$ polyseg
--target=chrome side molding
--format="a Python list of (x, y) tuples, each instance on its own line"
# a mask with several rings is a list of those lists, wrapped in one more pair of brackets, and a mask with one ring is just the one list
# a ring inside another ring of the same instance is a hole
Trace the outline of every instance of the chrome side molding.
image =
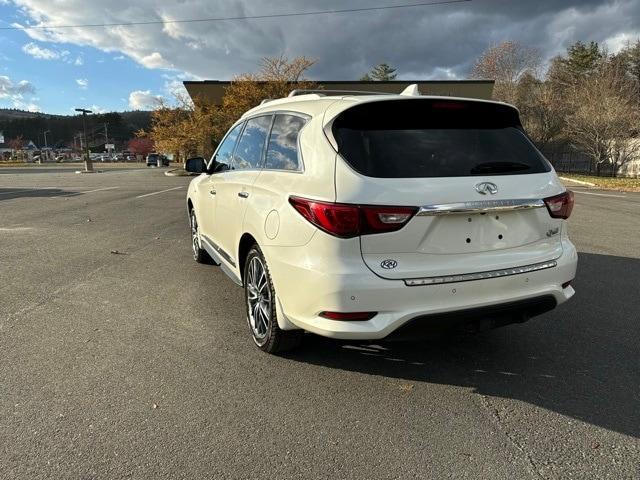
[(430, 205), (422, 206), (415, 216), (435, 216), (457, 214), (482, 213), (491, 212), (499, 212), (539, 208), (546, 206), (542, 199), (512, 199), (508, 200), (489, 200)]
[(523, 266), (497, 270), (455, 275), (430, 277), (423, 278), (409, 279), (404, 280), (405, 285), (410, 286), (432, 285), (441, 284), (462, 282), (485, 279), (502, 277), (527, 273), (555, 267), (558, 263), (554, 260)]

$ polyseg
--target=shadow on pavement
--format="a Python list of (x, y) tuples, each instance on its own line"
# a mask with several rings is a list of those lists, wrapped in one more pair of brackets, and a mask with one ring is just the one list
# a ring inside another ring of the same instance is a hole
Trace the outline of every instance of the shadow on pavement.
[(56, 188), (44, 189), (22, 188), (0, 188), (0, 201), (18, 198), (27, 198), (31, 197), (35, 198), (40, 197), (76, 196), (82, 194), (82, 192), (69, 191)]
[(608, 429), (640, 438), (640, 259), (581, 253), (578, 274), (574, 284), (577, 292), (573, 299), (550, 312), (525, 323), (479, 334), (408, 343), (383, 342), (359, 343), (338, 342), (308, 334), (302, 348), (286, 355), (293, 360), (333, 368), (418, 382), (454, 385), (470, 388), (478, 394), (519, 400)]

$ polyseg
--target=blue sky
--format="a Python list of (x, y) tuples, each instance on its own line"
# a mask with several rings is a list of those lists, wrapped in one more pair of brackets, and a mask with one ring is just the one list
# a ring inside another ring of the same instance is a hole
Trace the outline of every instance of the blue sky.
[(261, 2), (253, 0), (63, 0), (0, 0), (0, 28), (16, 24), (46, 26), (159, 21), (156, 25), (89, 27), (61, 29), (0, 30), (0, 107), (17, 107), (51, 113), (70, 114), (73, 108), (82, 106), (100, 111), (153, 108), (160, 96), (166, 99), (187, 79), (209, 79), (228, 80), (239, 74), (257, 71), (262, 57), (282, 55), (294, 57), (302, 54), (317, 61), (308, 73), (308, 78), (320, 80), (343, 80), (358, 79), (378, 63), (388, 63), (397, 68), (399, 79), (457, 79), (466, 77), (474, 62), (488, 46), (506, 40), (514, 40), (539, 52), (543, 68), (553, 56), (561, 54), (577, 40), (598, 42), (613, 53), (640, 38), (640, 0), (538, 0), (534, 1), (475, 0), (462, 3), (342, 14), (231, 21), (174, 23), (179, 20), (291, 13), (412, 3), (407, 0), (276, 0)]
[[(166, 95), (167, 76), (172, 77), (165, 70), (149, 69), (119, 52), (107, 52), (88, 46), (79, 46), (69, 43), (40, 42), (30, 38), (24, 31), (16, 30), (0, 31), (0, 76), (7, 76), (15, 83), (27, 80), (34, 88), (33, 93), (22, 94), (22, 98), (0, 97), (0, 108), (18, 108), (38, 110), (49, 113), (71, 114), (76, 107), (92, 108), (96, 111), (119, 111), (131, 109), (137, 105), (130, 105), (129, 96), (134, 91), (148, 92), (152, 95)], [(0, 26), (7, 26), (14, 22), (24, 22), (24, 18), (12, 4), (4, 4), (0, 1)], [(36, 49), (28, 48), (35, 45)]]

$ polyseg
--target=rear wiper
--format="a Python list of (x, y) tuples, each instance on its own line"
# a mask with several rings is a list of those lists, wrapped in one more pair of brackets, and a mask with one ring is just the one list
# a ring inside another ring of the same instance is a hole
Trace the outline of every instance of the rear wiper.
[(521, 163), (515, 162), (484, 162), (486, 163), (481, 163), (472, 168), (470, 172), (472, 174), (485, 174), (500, 173), (515, 172), (527, 170), (531, 168), (529, 165)]

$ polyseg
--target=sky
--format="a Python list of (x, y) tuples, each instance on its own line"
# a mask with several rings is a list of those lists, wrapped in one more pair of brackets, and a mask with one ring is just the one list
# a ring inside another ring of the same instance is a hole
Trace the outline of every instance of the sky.
[(314, 16), (148, 25), (19, 30), (2, 30), (3, 27), (34, 25), (77, 25), (234, 17), (420, 3), (420, 0), (269, 0), (135, 0), (0, 0), (0, 108), (14, 108), (60, 114), (71, 114), (76, 107), (89, 108), (97, 112), (148, 109), (157, 105), (157, 98), (171, 98), (171, 92), (181, 88), (181, 81), (207, 79), (228, 80), (239, 74), (257, 71), (261, 57), (283, 55), (290, 57), (305, 55), (317, 61), (307, 74), (313, 80), (356, 80), (378, 63), (386, 62), (398, 69), (398, 79), (465, 79), (476, 58), (490, 45), (506, 40), (514, 40), (538, 50), (544, 62), (559, 54), (576, 41), (597, 41), (613, 53), (640, 38), (640, 0), (521, 0), (474, 0), (449, 4)]

